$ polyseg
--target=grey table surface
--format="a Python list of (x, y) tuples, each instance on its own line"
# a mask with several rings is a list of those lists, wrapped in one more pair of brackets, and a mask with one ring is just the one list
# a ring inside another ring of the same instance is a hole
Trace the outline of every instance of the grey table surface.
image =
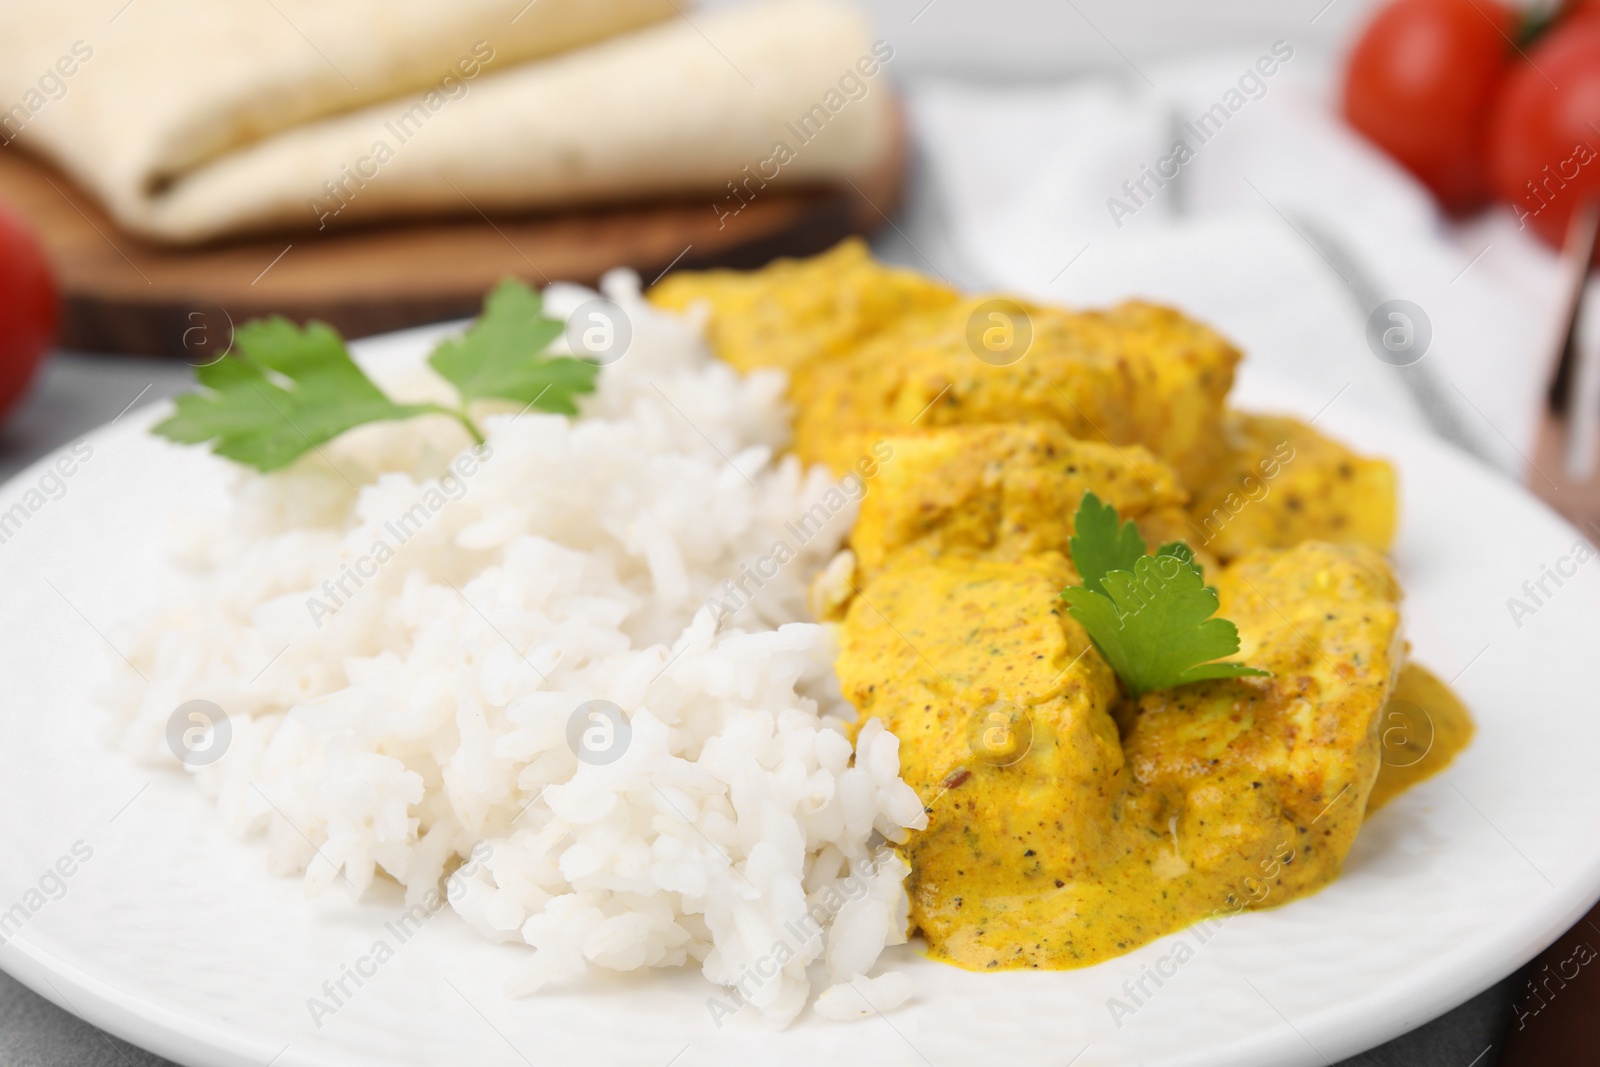
[[(144, 406), (184, 390), (192, 373), (182, 362), (61, 353), (47, 366), (24, 405), (0, 427), (0, 479), (8, 478), (30, 463), (134, 406)], [(45, 1000), (8, 976), (0, 973), (0, 1067), (56, 1067), (61, 1064), (88, 1067), (162, 1067), (170, 1062), (111, 1036)], [(1338, 1067), (1493, 1067), (1497, 1062), (1517, 981), (1514, 975), (1446, 1014), (1389, 1043), (1342, 1062)]]

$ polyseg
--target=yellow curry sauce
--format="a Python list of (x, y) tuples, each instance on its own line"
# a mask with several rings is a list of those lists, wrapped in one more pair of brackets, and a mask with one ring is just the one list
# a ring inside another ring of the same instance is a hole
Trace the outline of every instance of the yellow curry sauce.
[(1466, 706), (1448, 685), (1419, 664), (1405, 664), (1380, 725), (1382, 767), (1367, 802), (1367, 814), (1372, 814), (1404, 791), (1445, 769), (1471, 741), (1476, 729)]
[[(1283, 903), (1332, 881), (1361, 824), (1380, 769), (1382, 716), (1397, 663), (1399, 624), (1394, 583), (1380, 557), (1366, 548), (1309, 543), (1292, 551), (1245, 557), (1217, 577), (1223, 612), (1240, 626), (1245, 661), (1273, 670), (1273, 678), (1208, 682), (1148, 695), (1136, 706), (1119, 702), (1116, 682), (1053, 595), (1076, 577), (1059, 554), (1017, 562), (944, 560), (890, 571), (851, 604), (838, 666), (846, 694), (866, 717), (881, 716), (902, 740), (902, 773), (925, 800), (930, 826), (907, 845), (914, 918), (936, 956), (971, 968), (1070, 967), (1098, 962), (1218, 912)], [(1463, 736), (1440, 726), (1430, 751), (1410, 771), (1439, 769)]]
[[(1091, 314), (1025, 305), (1032, 340), (1024, 358), (1000, 365), (975, 351), (968, 327), (984, 306), (926, 278), (875, 264), (857, 242), (824, 255), (751, 273), (676, 274), (651, 294), (666, 307), (708, 303), (717, 351), (742, 370), (772, 365), (790, 372), (798, 454), (844, 473), (869, 453), (878, 459), (847, 552), (813, 584), (814, 608), (840, 623), (839, 678), (862, 720), (880, 716), (900, 740), (902, 774), (924, 800), (929, 826), (906, 843), (913, 917), (933, 956), (971, 969), (1064, 968), (1096, 963), (1212, 916), (1284, 903), (1333, 881), (1367, 814), (1448, 763), (1472, 738), (1471, 716), (1443, 683), (1404, 659), (1398, 587), (1384, 558), (1397, 517), (1393, 471), (1292, 419), (1226, 410), (1237, 352), (1216, 334), (1170, 310), (1134, 303)], [(1200, 682), (1131, 700), (1058, 596), (1078, 579), (1067, 552), (1075, 506), (1088, 490), (1114, 505), (1152, 544), (1182, 538), (1193, 546), (1241, 639), (1240, 659), (1272, 676)]]

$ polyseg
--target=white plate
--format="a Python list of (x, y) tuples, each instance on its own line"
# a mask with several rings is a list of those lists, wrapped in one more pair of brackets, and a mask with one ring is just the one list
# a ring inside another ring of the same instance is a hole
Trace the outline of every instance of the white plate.
[[(1, 627), (0, 920), (18, 902), (24, 922), (0, 951), (0, 965), (48, 998), (125, 1038), (185, 1064), (293, 1065), (563, 1063), (594, 1065), (1039, 1063), (1176, 1067), (1325, 1064), (1385, 1040), (1456, 1005), (1522, 964), (1580, 917), (1600, 892), (1600, 713), (1600, 563), (1589, 562), (1518, 628), (1506, 601), (1570, 551), (1579, 534), (1518, 489), (1439, 445), (1391, 428), (1362, 427), (1334, 406), (1318, 425), (1399, 462), (1405, 520), (1395, 559), (1408, 591), (1409, 632), (1418, 658), (1458, 684), (1480, 723), (1476, 741), (1451, 769), (1381, 811), (1360, 836), (1340, 881), (1285, 908), (1234, 917), (1118, 1028), (1107, 1003), (1152, 965), (1169, 972), (1183, 932), (1097, 967), (1072, 972), (971, 974), (896, 949), (918, 992), (906, 1008), (854, 1024), (826, 1023), (809, 1014), (779, 1033), (740, 1016), (717, 1028), (706, 1005), (715, 990), (694, 973), (657, 974), (513, 1000), (501, 988), (524, 949), (486, 944), (446, 910), (403, 944), (385, 924), (398, 916), (398, 898), (304, 900), (298, 880), (267, 875), (261, 847), (225, 838), (210, 807), (181, 775), (136, 766), (103, 746), (92, 694), (107, 660), (169, 581), (161, 543), (167, 513), (181, 502), (220, 503), (220, 460), (148, 437), (155, 412), (135, 413), (87, 438), (94, 453), (0, 550)], [(306, 1002), (383, 939), (396, 951), (335, 1015), (316, 1026)], [(40, 484), (42, 463), (0, 489), (0, 511)], [(58, 886), (46, 873), (79, 842), (93, 855)], [(366, 348), (414, 355), (424, 342), (413, 332)]]

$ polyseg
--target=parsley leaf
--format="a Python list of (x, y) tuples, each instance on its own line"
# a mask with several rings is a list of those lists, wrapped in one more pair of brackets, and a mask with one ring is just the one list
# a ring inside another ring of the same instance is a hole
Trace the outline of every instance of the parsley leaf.
[(1102, 501), (1092, 492), (1086, 492), (1075, 515), (1075, 534), (1068, 539), (1071, 558), (1081, 577), (1083, 587), (1095, 593), (1103, 593), (1102, 580), (1107, 573), (1114, 570), (1131, 570), (1137, 560), (1146, 554), (1146, 543), (1133, 522), (1123, 524), (1115, 507)]
[(174, 413), (151, 431), (180, 443), (211, 443), (215, 453), (265, 472), (279, 469), (345, 431), (371, 422), (404, 419), (423, 414), (445, 414), (457, 420), (479, 444), (484, 436), (466, 409), (470, 401), (493, 398), (515, 401), (550, 412), (576, 414), (575, 396), (593, 391), (600, 368), (583, 360), (541, 355), (564, 328), (561, 321), (543, 315), (540, 295), (518, 281), (505, 280), (487, 297), (484, 314), (462, 337), (445, 340), (429, 358), (430, 365), (457, 389), (461, 402), (456, 408), (435, 403), (394, 403), (354, 362), (336, 330), (315, 321), (302, 328), (281, 317), (253, 320), (238, 328), (232, 352), (218, 361), (195, 369), (201, 391), (176, 398)]
[[(1075, 517), (1075, 534), (1068, 539), (1071, 557), (1080, 575), (1083, 587), (1097, 593), (1104, 593), (1102, 582), (1107, 573), (1114, 570), (1131, 571), (1138, 560), (1146, 555), (1147, 545), (1134, 522), (1122, 523), (1114, 506), (1103, 502), (1092, 492), (1086, 492)], [(1161, 546), (1155, 555), (1175, 557), (1199, 570), (1190, 547), (1185, 542), (1171, 542)]]
[(1155, 557), (1144, 555), (1145, 543), (1132, 522), (1123, 524), (1114, 510), (1089, 492), (1081, 502), (1069, 547), (1084, 584), (1062, 591), (1070, 614), (1083, 626), (1101, 654), (1117, 673), (1135, 700), (1147, 692), (1208, 679), (1265, 675), (1269, 673), (1237, 663), (1212, 662), (1239, 652), (1239, 637), (1234, 623), (1214, 616), (1220, 605), (1215, 590), (1204, 585), (1203, 573), (1188, 545), (1178, 541), (1163, 546)]
[(575, 396), (593, 391), (600, 366), (577, 358), (540, 356), (542, 351), (565, 330), (563, 321), (543, 315), (540, 295), (520, 282), (508, 278), (500, 283), (486, 298), (484, 313), (463, 336), (443, 341), (428, 359), (431, 367), (456, 387), (464, 402), (487, 398), (501, 398), (534, 405), (545, 411), (576, 415)]
[(285, 318), (277, 317), (247, 322), (236, 330), (233, 353), (213, 363), (196, 368), (196, 378), (205, 391), (177, 397), (175, 413), (154, 427), (154, 433), (182, 443), (212, 442), (215, 453), (268, 472), (285, 466), (300, 455), (350, 429), (368, 422), (407, 418), (438, 409), (433, 405), (402, 405), (391, 402), (352, 360), (336, 330), (316, 321), (302, 329)]

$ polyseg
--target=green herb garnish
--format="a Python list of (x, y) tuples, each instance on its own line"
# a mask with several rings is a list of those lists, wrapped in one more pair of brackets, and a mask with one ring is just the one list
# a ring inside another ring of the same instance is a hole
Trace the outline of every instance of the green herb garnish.
[[(1068, 540), (1071, 557), (1080, 575), (1083, 587), (1096, 593), (1104, 593), (1103, 580), (1106, 574), (1114, 570), (1131, 571), (1146, 552), (1146, 543), (1133, 522), (1122, 523), (1114, 506), (1102, 502), (1090, 491), (1083, 497), (1075, 519), (1075, 534)], [(1161, 546), (1156, 553), (1158, 557), (1171, 556), (1191, 565), (1200, 573), (1191, 549), (1184, 542), (1171, 542)]]
[(1062, 591), (1070, 615), (1084, 627), (1097, 649), (1116, 672), (1135, 700), (1145, 693), (1201, 680), (1248, 676), (1266, 676), (1270, 673), (1237, 663), (1212, 662), (1239, 652), (1238, 630), (1231, 621), (1213, 617), (1220, 606), (1215, 590), (1204, 585), (1203, 573), (1188, 545), (1178, 541), (1163, 546), (1154, 557), (1146, 555), (1146, 544), (1133, 522), (1122, 523), (1114, 508), (1086, 492), (1078, 510), (1069, 549), (1083, 585)]
[(455, 385), (464, 403), (485, 398), (506, 399), (534, 405), (543, 411), (576, 415), (575, 397), (593, 391), (599, 368), (596, 364), (579, 359), (560, 357), (533, 358), (565, 330), (563, 322), (543, 315), (540, 295), (523, 284), (509, 280), (501, 283), (486, 299), (484, 313), (462, 336), (442, 342), (428, 359), (434, 370)]
[(473, 400), (505, 399), (553, 413), (575, 414), (575, 396), (593, 391), (599, 366), (579, 359), (545, 355), (544, 350), (564, 330), (561, 321), (543, 315), (540, 296), (524, 284), (508, 278), (487, 296), (483, 314), (464, 335), (441, 342), (428, 359), (434, 370), (455, 386), (461, 399), (458, 408), (434, 403), (402, 404), (391, 401), (351, 358), (340, 335), (326, 324), (313, 322), (302, 328), (281, 317), (253, 320), (236, 330), (232, 352), (218, 361), (195, 369), (202, 391), (178, 397), (175, 413), (153, 428), (154, 433), (182, 443), (211, 443), (214, 453), (264, 471), (276, 470), (348, 430), (371, 422), (404, 419), (425, 414), (445, 414), (459, 421), (477, 443), (485, 437), (466, 409)]

